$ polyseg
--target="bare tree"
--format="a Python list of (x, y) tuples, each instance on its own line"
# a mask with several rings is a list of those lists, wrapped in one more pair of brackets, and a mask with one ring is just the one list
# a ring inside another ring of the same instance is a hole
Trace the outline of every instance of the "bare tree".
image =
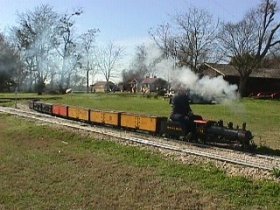
[(216, 46), (216, 41), (218, 30), (219, 25), (219, 21), (214, 22), (212, 17), (207, 11), (195, 8), (190, 8), (187, 12), (183, 14), (179, 14), (175, 15), (175, 23), (173, 28), (176, 28), (177, 30), (172, 30), (169, 23), (160, 25), (156, 28), (149, 31), (150, 34), (156, 44), (161, 50), (163, 53), (165, 59), (173, 58), (175, 65), (186, 66), (190, 67), (194, 72), (198, 71), (199, 65), (205, 62), (213, 59), (214, 55), (213, 50)]
[(60, 78), (59, 87), (61, 92), (63, 92), (69, 87), (71, 74), (74, 69), (78, 66), (78, 60), (77, 59), (81, 57), (76, 54), (77, 48), (77, 44), (75, 40), (74, 30), (74, 26), (75, 22), (74, 22), (73, 18), (82, 14), (82, 10), (78, 10), (71, 14), (65, 14), (60, 18), (57, 29), (58, 29), (58, 35), (56, 42), (56, 48), (59, 55), (61, 56), (62, 60), (62, 65), (60, 74)]
[(175, 39), (173, 36), (170, 24), (168, 23), (164, 23), (166, 24), (161, 24), (159, 25), (155, 28), (151, 28), (149, 32), (150, 35), (159, 49), (163, 52), (163, 55), (165, 59), (168, 59), (170, 56), (174, 58), (175, 54), (175, 47), (174, 43)]
[[(13, 31), (16, 33), (18, 50), (19, 49), (21, 50), (22, 58), (27, 65), (25, 65), (29, 68), (30, 76), (32, 76), (34, 70), (36, 76), (35, 81), (37, 81), (37, 89), (38, 93), (41, 93), (45, 82), (48, 76), (50, 67), (48, 62), (51, 58), (51, 52), (54, 48), (54, 39), (56, 31), (55, 28), (57, 19), (57, 15), (49, 5), (41, 5), (40, 7), (36, 7), (34, 11), (30, 11), (23, 13), (19, 15), (19, 26), (14, 28)], [(30, 77), (31, 81), (34, 78)]]
[(207, 11), (195, 8), (191, 8), (184, 14), (180, 15), (180, 14), (175, 17), (175, 21), (179, 28), (179, 33), (176, 39), (177, 55), (178, 61), (179, 59), (179, 64), (187, 66), (191, 68), (195, 73), (199, 70), (198, 66), (203, 63), (210, 60), (214, 50), (216, 44), (216, 40), (218, 31), (219, 21), (214, 23), (211, 15)]
[(140, 45), (136, 47), (136, 48), (134, 57), (130, 65), (130, 68), (128, 69), (124, 69), (121, 73), (122, 81), (125, 86), (124, 89), (128, 89), (129, 82), (130, 82), (135, 79), (138, 81), (141, 81), (147, 74), (149, 72), (148, 67), (146, 62), (147, 54), (148, 53), (145, 45)]
[(82, 61), (82, 66), (86, 73), (87, 92), (88, 94), (89, 92), (89, 76), (90, 72), (97, 71), (96, 67), (96, 63), (94, 57), (94, 53), (93, 51), (95, 46), (94, 45), (97, 32), (99, 32), (99, 30), (97, 29), (89, 29), (86, 33), (82, 34), (80, 38), (81, 40), (81, 44), (82, 58), (81, 63)]
[(122, 57), (123, 53), (123, 49), (120, 47), (111, 42), (107, 45), (107, 46), (98, 50), (97, 49), (96, 58), (97, 66), (100, 71), (104, 76), (106, 80), (107, 84), (109, 84), (108, 83), (113, 76), (114, 78), (117, 69), (116, 68), (118, 63)]
[(270, 50), (270, 54), (268, 59), (267, 59), (268, 64), (264, 64), (268, 67), (270, 67), (280, 69), (280, 45), (278, 45), (274, 47)]
[(265, 57), (268, 53), (271, 48), (276, 46), (280, 44), (280, 38), (279, 34), (280, 22), (275, 19), (277, 10), (277, 2), (273, 0), (262, 0), (258, 7), (249, 11), (241, 21), (235, 24), (231, 23), (226, 23), (223, 27), (219, 37), (226, 56), (231, 59), (231, 64), (235, 67), (238, 72), (240, 76), (239, 87), (239, 91), (241, 96), (247, 96), (246, 88), (248, 79), (251, 73), (258, 68)]
[(147, 53), (148, 53), (146, 48), (145, 45), (140, 45), (136, 47), (136, 50), (134, 58), (130, 66), (131, 70), (133, 70), (134, 74), (135, 75), (139, 75), (134, 79), (139, 79), (137, 80), (144, 78), (145, 75), (149, 72), (148, 65), (146, 61), (147, 57)]
[(18, 51), (10, 44), (4, 36), (0, 32), (0, 91), (4, 92), (8, 92), (13, 90), (14, 89), (19, 87), (19, 85), (25, 76), (25, 72), (23, 70)]

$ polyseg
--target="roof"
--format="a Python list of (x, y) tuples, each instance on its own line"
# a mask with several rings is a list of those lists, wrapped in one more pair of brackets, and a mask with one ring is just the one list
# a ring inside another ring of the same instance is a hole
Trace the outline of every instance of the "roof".
[[(238, 72), (234, 67), (234, 66), (227, 64), (206, 64), (205, 62), (205, 66), (209, 67), (207, 69), (203, 70), (203, 74), (209, 75), (213, 74), (213, 72), (210, 71), (213, 70), (216, 74), (219, 74), (223, 76), (232, 76), (239, 77), (239, 73)], [(280, 79), (280, 69), (261, 68), (260, 68), (258, 69), (257, 69), (250, 74), (250, 77), (261, 78), (269, 78)]]
[(137, 79), (134, 79), (130, 81), (129, 84), (134, 84), (138, 83)]
[[(105, 81), (99, 81), (95, 83), (90, 86), (104, 86), (108, 83)], [(109, 81), (108, 84), (110, 85), (115, 84), (113, 82)]]
[(142, 84), (151, 84), (158, 80), (158, 78), (145, 78), (142, 82)]

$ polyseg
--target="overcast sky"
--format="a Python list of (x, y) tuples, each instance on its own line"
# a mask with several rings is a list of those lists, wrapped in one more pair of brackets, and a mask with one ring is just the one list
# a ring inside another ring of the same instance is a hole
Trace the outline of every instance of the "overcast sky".
[(60, 13), (68, 12), (71, 13), (76, 8), (82, 8), (84, 13), (76, 19), (76, 26), (79, 33), (82, 33), (91, 28), (99, 28), (101, 32), (97, 38), (97, 42), (105, 42), (112, 41), (124, 46), (127, 50), (128, 55), (132, 53), (136, 46), (143, 43), (150, 38), (147, 32), (150, 28), (171, 20), (171, 17), (177, 13), (181, 13), (191, 7), (195, 7), (208, 10), (214, 17), (218, 17), (223, 21), (230, 21), (234, 22), (240, 20), (248, 9), (256, 6), (261, 1), (257, 0), (0, 0), (0, 31), (4, 32), (8, 32), (10, 26), (17, 24), (17, 13), (26, 12), (42, 4), (48, 4), (53, 6), (54, 10)]

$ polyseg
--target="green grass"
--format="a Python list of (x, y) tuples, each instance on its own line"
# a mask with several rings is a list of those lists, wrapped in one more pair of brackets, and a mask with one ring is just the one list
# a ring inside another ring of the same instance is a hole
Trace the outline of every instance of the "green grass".
[(3, 98), (9, 98), (13, 99), (18, 98), (44, 98), (57, 97), (61, 97), (64, 95), (49, 95), (47, 94), (39, 95), (35, 93), (0, 93), (0, 99)]
[(102, 140), (96, 140), (80, 134), (46, 126), (39, 126), (27, 121), (18, 119), (11, 116), (0, 114), (0, 181), (1, 185), (0, 192), (0, 209), (137, 209), (141, 208), (148, 209), (193, 209), (198, 208), (217, 209), (280, 209), (280, 185), (270, 181), (254, 181), (239, 177), (231, 178), (210, 165), (199, 166), (191, 165), (186, 165), (164, 158), (156, 152), (152, 153), (135, 147), (125, 146), (113, 142)]

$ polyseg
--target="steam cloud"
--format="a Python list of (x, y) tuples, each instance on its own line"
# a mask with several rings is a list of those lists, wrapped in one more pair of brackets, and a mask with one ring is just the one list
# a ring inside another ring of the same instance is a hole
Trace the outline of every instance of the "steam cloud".
[[(196, 74), (188, 68), (185, 67), (181, 68), (176, 67), (174, 60), (170, 59), (163, 59), (154, 66), (153, 72), (168, 80), (171, 84), (171, 88), (175, 88), (179, 85), (190, 90), (191, 92), (200, 96), (207, 100), (214, 100), (219, 103), (226, 103), (226, 102), (238, 99), (237, 88), (239, 88), (235, 85), (232, 85), (225, 81), (222, 76), (215, 77), (211, 78), (209, 76), (205, 76), (201, 78)], [(148, 65), (152, 61), (158, 59), (161, 55), (159, 50), (154, 47), (150, 46), (146, 48), (148, 53), (146, 61)]]

